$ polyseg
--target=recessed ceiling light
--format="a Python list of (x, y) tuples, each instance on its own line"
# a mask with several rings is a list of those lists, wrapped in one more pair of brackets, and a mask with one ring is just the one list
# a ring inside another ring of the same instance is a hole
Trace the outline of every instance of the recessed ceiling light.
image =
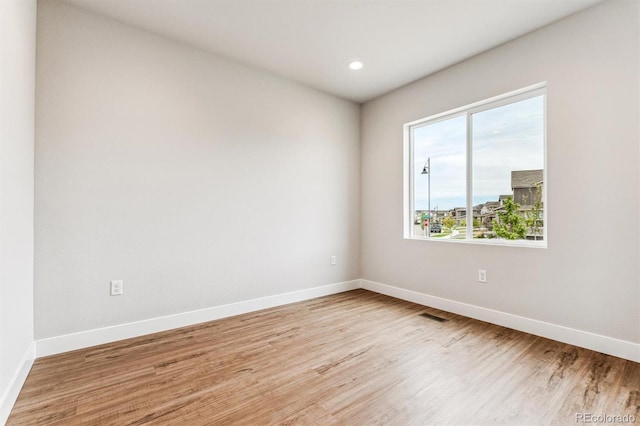
[(362, 62), (358, 61), (351, 61), (348, 66), (352, 70), (358, 70), (362, 69), (364, 65)]

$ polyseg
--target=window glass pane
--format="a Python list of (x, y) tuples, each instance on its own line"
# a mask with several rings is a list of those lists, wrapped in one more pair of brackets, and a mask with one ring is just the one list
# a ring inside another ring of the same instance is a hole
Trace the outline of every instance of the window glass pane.
[(544, 168), (544, 96), (537, 96), (532, 98), (473, 114), (472, 119), (472, 132), (473, 190), (472, 195), (474, 215), (473, 230), (474, 238), (490, 238), (543, 240), (544, 208), (542, 201)]
[(413, 128), (413, 152), (414, 170), (413, 181), (414, 185), (413, 232), (414, 237), (465, 239), (464, 222), (465, 218), (466, 192), (466, 117), (465, 115)]

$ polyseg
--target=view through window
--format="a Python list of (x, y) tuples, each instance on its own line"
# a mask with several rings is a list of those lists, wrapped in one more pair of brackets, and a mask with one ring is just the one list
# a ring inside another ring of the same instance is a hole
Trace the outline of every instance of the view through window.
[(416, 238), (492, 242), (544, 246), (546, 242), (545, 217), (545, 87), (535, 87), (482, 102), (405, 125), (408, 155), (409, 205), (405, 237)]

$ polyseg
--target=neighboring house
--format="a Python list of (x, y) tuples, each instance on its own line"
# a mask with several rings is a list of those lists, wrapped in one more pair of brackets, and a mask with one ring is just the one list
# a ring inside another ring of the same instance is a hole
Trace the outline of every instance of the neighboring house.
[[(514, 201), (520, 205), (519, 214), (525, 218), (529, 217), (530, 214), (538, 195), (537, 192), (540, 191), (539, 197), (542, 197), (542, 192), (544, 189), (544, 178), (542, 169), (534, 170), (511, 171), (511, 184), (513, 192)], [(538, 216), (540, 220), (536, 228), (528, 228), (527, 235), (527, 239), (542, 239), (543, 229), (544, 224), (542, 211), (538, 211)]]
[(502, 208), (503, 201), (504, 197), (509, 197), (507, 196), (500, 196), (499, 201), (491, 201), (487, 202), (481, 206), (480, 213), (480, 218), (482, 227), (487, 228), (491, 228), (493, 222), (496, 218), (496, 211)]
[(454, 218), (456, 221), (456, 225), (461, 227), (462, 221), (466, 219), (466, 208), (464, 207), (458, 207), (454, 208), (449, 211), (450, 216)]
[(525, 207), (533, 205), (535, 200), (538, 185), (543, 191), (543, 169), (531, 170), (511, 171), (511, 185), (513, 192), (514, 201), (519, 204), (520, 204), (524, 211), (529, 209)]
[(513, 196), (512, 194), (509, 194), (505, 195), (500, 195), (499, 197), (499, 201), (498, 201), (501, 207), (503, 205), (504, 201), (508, 198)]
[[(511, 185), (513, 194), (505, 195), (500, 195), (498, 201), (492, 201), (481, 205), (480, 215), (482, 226), (491, 229), (491, 225), (495, 220), (499, 220), (496, 213), (503, 209), (504, 200), (512, 196), (514, 200), (520, 207), (518, 211), (522, 217), (527, 218), (536, 200), (538, 188), (543, 191), (543, 185), (544, 177), (542, 168), (535, 170), (520, 170), (511, 172)], [(527, 233), (527, 238), (534, 239), (541, 239), (542, 229), (542, 221), (536, 231), (529, 229)], [(542, 213), (540, 217), (542, 220)]]
[[(463, 222), (466, 222), (467, 216), (467, 212), (466, 207), (456, 207), (456, 208), (449, 210), (449, 215), (455, 219), (457, 226), (462, 226)], [(473, 219), (480, 217), (482, 205), (473, 207)]]

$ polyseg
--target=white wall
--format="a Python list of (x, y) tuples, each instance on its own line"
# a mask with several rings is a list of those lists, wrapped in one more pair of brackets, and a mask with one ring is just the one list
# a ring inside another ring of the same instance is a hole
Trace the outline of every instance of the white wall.
[(7, 415), (6, 408), (13, 404), (13, 400), (17, 395), (11, 391), (26, 362), (33, 354), (31, 347), (33, 339), (33, 185), (35, 59), (36, 2), (28, 0), (1, 0), (0, 5), (0, 424)]
[[(59, 2), (38, 3), (36, 146), (36, 229), (35, 314), (37, 339), (104, 327), (355, 279), (359, 277), (359, 106), (316, 91)], [(124, 279), (124, 296), (109, 297), (109, 280)], [(337, 255), (338, 266), (329, 266), (330, 255)]]
[[(638, 211), (639, 193), (638, 159), (639, 151), (639, 79), (638, 2), (621, 0), (604, 3), (487, 52), (365, 104), (362, 113), (362, 276), (368, 280), (631, 342), (640, 342), (639, 243)], [(519, 248), (403, 240), (403, 153), (402, 124), (407, 122), (527, 86), (542, 81), (548, 81), (548, 249)], [(488, 284), (477, 284), (477, 269), (488, 270)]]

